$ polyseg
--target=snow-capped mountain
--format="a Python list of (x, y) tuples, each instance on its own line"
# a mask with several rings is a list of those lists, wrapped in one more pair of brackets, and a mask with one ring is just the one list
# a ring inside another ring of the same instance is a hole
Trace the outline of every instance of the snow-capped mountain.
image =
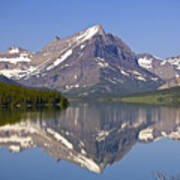
[(105, 33), (103, 29), (99, 24), (65, 38), (61, 39), (57, 37), (33, 56), (29, 64), (28, 72), (22, 72), (21, 77), (15, 78), (20, 80), (21, 83), (29, 86), (36, 87), (52, 88), (64, 92), (75, 95), (77, 94), (81, 95), (94, 94), (126, 94), (132, 92), (136, 92), (154, 89), (158, 87), (162, 82), (159, 77), (146, 70), (138, 65), (135, 53), (120, 39), (116, 36), (109, 33)]
[[(138, 64), (143, 68), (144, 68), (149, 71), (158, 76), (162, 79), (167, 81), (180, 75), (180, 57), (179, 60), (179, 66), (178, 65), (178, 60), (176, 58), (172, 59), (161, 59), (157, 57), (153, 56), (149, 54), (139, 54), (138, 57)], [(178, 70), (178, 66), (179, 68)]]
[(172, 64), (176, 69), (180, 71), (180, 55), (178, 56), (176, 56), (167, 58), (168, 63)]
[(10, 47), (6, 53), (1, 53), (0, 56), (0, 74), (1, 74), (9, 78), (16, 80), (20, 79), (24, 76), (27, 75), (25, 74), (31, 70), (31, 68), (30, 63), (33, 56), (33, 53), (27, 50), (21, 48), (17, 48), (13, 47), (11, 49)]
[(100, 25), (96, 25), (89, 28), (62, 39), (57, 37), (46, 46), (36, 53), (34, 54), (26, 50), (19, 48), (12, 48), (8, 50), (8, 52), (0, 55), (0, 73), (25, 85), (33, 87), (38, 87), (55, 89), (71, 95), (111, 94), (122, 95), (137, 92), (156, 89), (170, 79), (179, 75), (180, 71), (175, 59), (162, 60), (147, 54), (137, 55), (120, 39), (116, 36), (110, 33), (106, 33)]

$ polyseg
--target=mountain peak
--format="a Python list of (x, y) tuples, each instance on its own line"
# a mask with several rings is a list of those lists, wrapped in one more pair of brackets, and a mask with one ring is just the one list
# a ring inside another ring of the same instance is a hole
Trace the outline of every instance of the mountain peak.
[(92, 38), (96, 35), (98, 34), (105, 35), (104, 31), (101, 25), (97, 24), (99, 25), (95, 25), (86, 29), (82, 31), (77, 33), (74, 35), (75, 39), (76, 40), (82, 43), (86, 41), (91, 39)]
[(91, 28), (95, 28), (99, 30), (103, 30), (103, 28), (101, 24), (96, 24), (96, 25), (89, 27)]
[(84, 31), (88, 31), (90, 34), (94, 34), (94, 35), (98, 33), (100, 34), (104, 34), (104, 31), (102, 25), (98, 24), (90, 27), (86, 30)]

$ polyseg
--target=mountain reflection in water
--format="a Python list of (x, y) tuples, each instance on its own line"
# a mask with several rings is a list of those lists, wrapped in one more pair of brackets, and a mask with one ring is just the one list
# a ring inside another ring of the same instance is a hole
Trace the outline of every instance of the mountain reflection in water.
[[(0, 120), (0, 147), (7, 147), (12, 152), (19, 152), (34, 147), (38, 147), (58, 161), (62, 160), (66, 160), (97, 173), (101, 173), (104, 169), (106, 165), (110, 165), (122, 159), (131, 148), (138, 142), (145, 143), (149, 143), (164, 137), (179, 140), (180, 138), (180, 109), (178, 108), (144, 106), (115, 103), (99, 103), (95, 104), (81, 103), (74, 103), (67, 110), (62, 112), (56, 111), (48, 111), (22, 112), (18, 114), (11, 112), (4, 112), (0, 119), (5, 118), (7, 123), (1, 123), (5, 121)], [(16, 118), (14, 121), (11, 119)]]

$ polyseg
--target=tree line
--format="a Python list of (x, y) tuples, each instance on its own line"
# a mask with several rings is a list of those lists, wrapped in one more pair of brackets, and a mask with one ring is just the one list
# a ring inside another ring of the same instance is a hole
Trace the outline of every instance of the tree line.
[(22, 107), (28, 108), (35, 107), (55, 106), (61, 106), (59, 107), (64, 108), (68, 106), (68, 101), (66, 97), (62, 96), (60, 92), (56, 91), (48, 90), (43, 90), (26, 88), (19, 85), (5, 84), (7, 83), (0, 82), (0, 107), (17, 107), (15, 108)]

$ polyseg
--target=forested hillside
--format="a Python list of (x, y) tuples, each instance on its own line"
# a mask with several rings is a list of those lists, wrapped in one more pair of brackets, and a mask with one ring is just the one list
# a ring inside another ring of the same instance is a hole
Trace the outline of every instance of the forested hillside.
[(38, 107), (53, 106), (59, 106), (62, 108), (63, 108), (67, 107), (68, 103), (68, 99), (63, 96), (62, 96), (60, 92), (47, 90), (43, 90), (31, 89), (25, 88), (19, 85), (5, 84), (7, 83), (0, 82), (0, 107), (7, 107), (26, 108)]

